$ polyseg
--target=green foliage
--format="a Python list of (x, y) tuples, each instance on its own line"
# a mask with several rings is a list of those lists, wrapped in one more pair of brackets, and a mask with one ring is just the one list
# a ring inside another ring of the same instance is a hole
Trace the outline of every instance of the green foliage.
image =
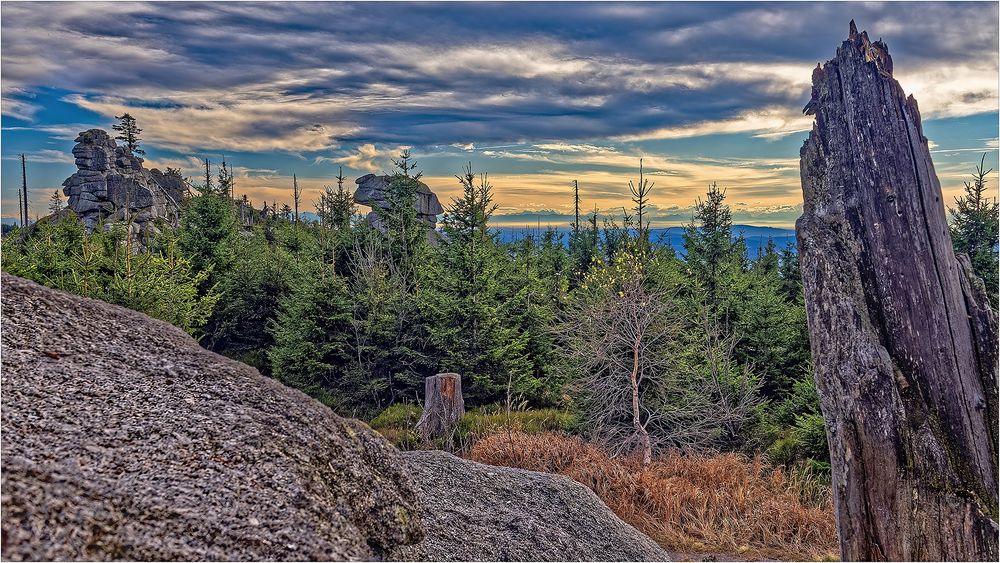
[(731, 213), (728, 206), (724, 204), (725, 190), (712, 183), (704, 199), (696, 202), (694, 219), (684, 232), (685, 261), (691, 273), (692, 282), (704, 293), (704, 301), (710, 308), (713, 314), (728, 328), (728, 306), (736, 293), (733, 287), (740, 275), (745, 270), (746, 246), (742, 236), (733, 239)]
[(308, 262), (296, 273), (303, 279), (280, 299), (280, 311), (267, 330), (275, 342), (268, 352), (273, 376), (287, 385), (297, 388), (333, 407), (344, 410), (345, 404), (338, 404), (340, 397), (350, 397), (353, 389), (344, 387), (343, 367), (351, 362), (350, 335), (352, 308), (346, 283), (343, 279), (321, 272), (322, 265), (317, 262)]
[(373, 419), (369, 424), (372, 428), (377, 430), (392, 429), (412, 429), (420, 418), (421, 412), (421, 408), (415, 404), (403, 403), (398, 403), (389, 406)]
[(995, 197), (988, 197), (987, 176), (993, 171), (984, 169), (985, 155), (974, 173), (972, 182), (965, 182), (965, 195), (956, 199), (956, 207), (949, 209), (951, 216), (951, 235), (954, 249), (969, 256), (975, 273), (983, 280), (991, 303), (995, 310), (999, 306), (998, 295), (1000, 288), (1000, 265), (998, 261), (997, 247), (1000, 242), (1000, 205)]
[(550, 431), (569, 432), (576, 429), (578, 422), (575, 414), (570, 411), (550, 408), (540, 409), (514, 410), (507, 411), (504, 405), (496, 404), (484, 406), (468, 411), (459, 422), (456, 432), (457, 443), (470, 445), (481, 438), (509, 430), (530, 434), (537, 434)]
[(281, 299), (290, 289), (294, 272), (295, 259), (293, 254), (277, 240), (269, 241), (262, 228), (255, 228), (249, 236), (236, 238), (226, 252), (232, 260), (228, 269), (218, 282), (218, 289), (222, 296), (218, 307), (207, 330), (208, 334), (203, 342), (207, 347), (253, 365), (265, 373), (270, 373), (270, 363), (266, 354), (273, 342), (272, 334), (266, 330), (271, 322), (277, 317)]
[(829, 456), (828, 446), (824, 420), (822, 415), (816, 414), (797, 415), (794, 425), (784, 431), (782, 436), (773, 443), (767, 451), (769, 459), (774, 463), (783, 464), (792, 464), (797, 461), (804, 460), (818, 464), (828, 464)]
[(492, 202), (492, 188), (484, 174), (476, 185), (476, 176), (470, 165), (459, 179), (463, 187), (463, 195), (453, 201), (443, 222), (447, 239), (442, 242), (438, 254), (440, 265), (432, 281), (434, 312), (437, 321), (431, 336), (436, 348), (441, 351), (440, 363), (443, 371), (452, 371), (462, 374), (469, 383), (463, 390), (471, 400), (482, 403), (498, 400), (509, 386), (514, 394), (533, 393), (532, 366), (527, 354), (528, 335), (511, 316), (523, 306), (512, 286), (509, 267), (510, 259), (488, 231), (488, 221), (496, 207)]
[(140, 157), (146, 153), (140, 147), (140, 136), (142, 129), (138, 127), (136, 119), (128, 113), (125, 113), (121, 116), (116, 116), (117, 123), (112, 125), (112, 129), (119, 133), (114, 139), (124, 141), (125, 145), (129, 152)]
[(191, 260), (197, 270), (207, 270), (211, 268), (213, 272), (209, 279), (210, 284), (214, 284), (229, 271), (234, 261), (233, 249), (239, 236), (237, 215), (231, 201), (209, 189), (207, 193), (188, 199), (185, 203), (181, 213), (179, 235), (179, 244), (181, 249)]
[(573, 413), (565, 410), (551, 409), (507, 410), (505, 406), (500, 404), (485, 405), (468, 411), (458, 423), (454, 435), (434, 444), (422, 444), (419, 433), (415, 430), (415, 426), (421, 415), (421, 407), (410, 403), (396, 403), (388, 407), (371, 420), (369, 425), (399, 447), (405, 449), (414, 449), (418, 447), (457, 445), (468, 447), (481, 438), (508, 430), (532, 434), (554, 431), (559, 432), (572, 432), (576, 427), (577, 421)]
[(127, 237), (121, 227), (115, 226), (106, 231), (102, 227), (89, 235), (75, 214), (69, 213), (62, 219), (47, 218), (34, 224), (31, 233), (22, 237), (16, 232), (3, 239), (3, 269), (9, 273), (27, 278), (50, 287), (128, 307), (173, 324), (192, 334), (198, 334), (207, 321), (220, 295), (212, 289), (202, 291), (211, 270), (199, 270), (180, 252), (176, 241), (169, 232), (149, 241), (147, 248), (141, 248)]
[[(810, 371), (801, 275), (793, 248), (777, 249), (772, 242), (753, 262), (747, 259), (745, 242), (734, 235), (724, 191), (713, 184), (685, 232), (684, 257), (648, 239), (652, 186), (642, 174), (631, 190), (636, 208), (600, 225), (597, 212), (580, 218), (567, 238), (552, 229), (503, 244), (489, 229), (495, 206), (489, 178), (467, 166), (458, 177), (463, 192), (449, 204), (441, 235), (417, 217), (414, 205), (422, 184), (409, 153), (402, 153), (386, 189), (387, 209), (376, 209), (376, 224), (355, 220), (356, 207), (342, 176), (315, 201), (319, 223), (293, 222), (291, 207), (273, 202), (260, 211), (231, 198), (233, 174), (225, 162), (215, 175), (208, 161), (199, 194), (184, 201), (179, 228), (160, 225), (160, 234), (141, 241), (125, 235), (123, 225), (100, 226), (90, 235), (72, 212), (8, 234), (2, 241), (3, 269), (57, 288), (127, 306), (173, 323), (198, 336), (205, 347), (245, 362), (345, 414), (373, 419), (372, 425), (404, 447), (420, 446), (414, 426), (425, 378), (445, 370), (461, 373), (468, 413), (447, 443), (462, 446), (496, 430), (594, 432), (592, 413), (601, 413), (608, 426), (634, 431), (631, 409), (607, 411), (607, 398), (630, 394), (629, 371), (598, 369), (595, 358), (631, 363), (631, 349), (617, 344), (599, 354), (571, 354), (573, 346), (626, 333), (626, 314), (655, 310), (638, 383), (643, 409), (639, 418), (660, 445), (770, 453), (770, 458), (799, 468), (828, 462), (822, 419)], [(997, 236), (985, 223), (992, 208), (983, 204), (978, 182), (957, 211), (954, 240), (976, 256), (982, 239)], [(620, 314), (619, 322), (602, 327), (595, 320)]]

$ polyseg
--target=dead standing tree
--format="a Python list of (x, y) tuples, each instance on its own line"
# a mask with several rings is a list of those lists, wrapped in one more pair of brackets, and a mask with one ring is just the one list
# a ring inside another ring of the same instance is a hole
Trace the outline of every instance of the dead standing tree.
[(801, 177), (805, 204), (797, 231), (815, 375), (830, 440), (834, 494), (842, 557), (846, 560), (997, 560), (997, 522), (998, 510), (997, 325), (981, 285), (964, 257), (954, 255), (940, 191), (915, 99), (906, 97), (892, 74), (892, 61), (882, 41), (872, 42), (851, 23), (850, 36), (837, 51), (837, 57), (813, 71), (812, 99), (804, 110), (817, 120), (801, 152)]
[(660, 380), (666, 373), (667, 359), (663, 352), (667, 340), (678, 330), (678, 324), (669, 314), (669, 302), (662, 293), (649, 287), (645, 269), (650, 256), (639, 249), (632, 248), (618, 254), (612, 264), (589, 274), (585, 280), (581, 295), (572, 307), (563, 332), (567, 353), (574, 359), (582, 374), (579, 383), (589, 405), (584, 410), (585, 424), (597, 439), (616, 452), (640, 451), (644, 462), (648, 464), (652, 457), (653, 443), (648, 428), (657, 419), (657, 412), (651, 406), (660, 402), (657, 397), (663, 389)]

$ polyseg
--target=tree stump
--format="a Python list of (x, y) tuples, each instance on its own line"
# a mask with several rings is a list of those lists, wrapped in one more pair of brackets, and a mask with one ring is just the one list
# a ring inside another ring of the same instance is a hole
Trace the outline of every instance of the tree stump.
[(428, 439), (445, 435), (453, 429), (465, 413), (460, 374), (454, 373), (442, 373), (425, 379), (425, 396), (423, 412), (415, 427), (424, 439)]
[(906, 96), (893, 75), (887, 45), (858, 33), (852, 20), (849, 37), (837, 51), (837, 57), (813, 71), (812, 98), (804, 110), (817, 120), (800, 153), (804, 211), (796, 226), (814, 369), (831, 449), (833, 492), (843, 560), (997, 560), (998, 454), (997, 320), (967, 260), (956, 258), (952, 247), (941, 194), (915, 99)]

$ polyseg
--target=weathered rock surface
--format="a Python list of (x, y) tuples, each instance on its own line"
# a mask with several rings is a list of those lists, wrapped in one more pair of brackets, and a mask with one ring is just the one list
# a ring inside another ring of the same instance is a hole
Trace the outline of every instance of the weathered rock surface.
[[(357, 188), (354, 195), (354, 202), (373, 208), (373, 211), (368, 214), (368, 221), (377, 226), (380, 222), (375, 208), (387, 208), (388, 204), (385, 198), (385, 191), (388, 186), (389, 176), (377, 176), (373, 174), (368, 174), (356, 180)], [(427, 223), (433, 228), (436, 227), (437, 215), (445, 212), (437, 197), (426, 184), (420, 181), (415, 204), (418, 218)]]
[(367, 559), (422, 537), (414, 493), (397, 450), (361, 423), (337, 417), (325, 406), (260, 374), (252, 368), (205, 350), (179, 329), (130, 310), (44, 288), (29, 281), (2, 274), (2, 557), (6, 560), (90, 559), (173, 560), (296, 560)]
[(393, 551), (392, 557), (410, 560), (463, 561), (666, 561), (669, 557), (654, 541), (618, 518), (591, 490), (564, 476), (479, 464), (439, 451), (415, 451), (402, 453), (410, 467), (423, 509), (422, 518), (427, 535), (423, 543)]
[(68, 198), (68, 207), (80, 216), (88, 229), (92, 230), (101, 219), (109, 218), (113, 221), (121, 221), (127, 212), (140, 230), (150, 229), (154, 220), (159, 219), (175, 222), (180, 203), (187, 189), (181, 176), (165, 174), (156, 169), (146, 170), (141, 159), (133, 155), (124, 147), (118, 146), (112, 136), (100, 129), (92, 129), (79, 133), (73, 152), (79, 170), (63, 182), (63, 192)]
[(885, 43), (872, 42), (851, 23), (850, 36), (837, 51), (837, 57), (813, 71), (813, 95), (805, 111), (816, 115), (816, 124), (801, 151), (801, 178), (805, 204), (797, 231), (815, 373), (831, 446), (834, 493), (843, 559), (849, 560), (997, 560), (998, 506), (997, 323), (980, 283), (967, 264), (953, 253), (941, 195), (915, 99), (906, 97), (892, 74), (892, 62)]

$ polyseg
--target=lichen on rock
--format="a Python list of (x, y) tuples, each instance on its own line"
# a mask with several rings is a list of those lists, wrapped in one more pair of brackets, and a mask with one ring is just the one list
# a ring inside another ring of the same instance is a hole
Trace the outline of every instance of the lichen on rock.
[(398, 450), (362, 423), (339, 417), (322, 404), (259, 373), (250, 367), (205, 350), (180, 329), (127, 309), (53, 290), (4, 273), (2, 277), (2, 487), (3, 560), (370, 560), (423, 537), (415, 493)]

